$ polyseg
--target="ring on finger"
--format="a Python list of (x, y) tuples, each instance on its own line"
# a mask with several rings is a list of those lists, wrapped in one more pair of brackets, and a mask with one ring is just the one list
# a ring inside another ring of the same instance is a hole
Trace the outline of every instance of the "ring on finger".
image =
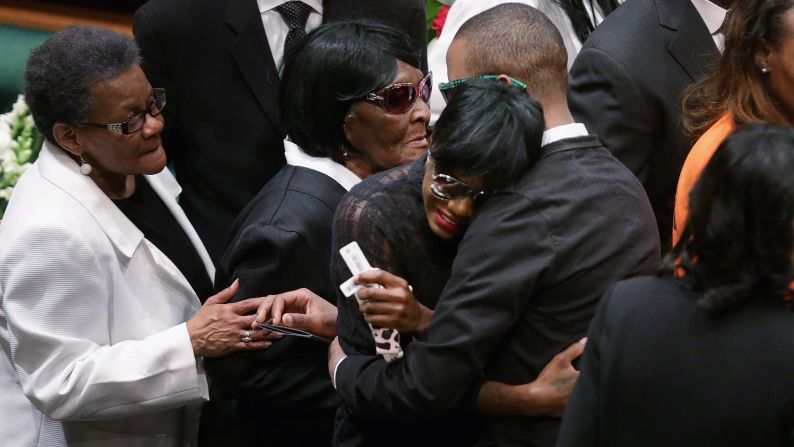
[(251, 332), (250, 330), (246, 330), (243, 335), (242, 339), (242, 342), (247, 344), (253, 341), (252, 337), (251, 336)]

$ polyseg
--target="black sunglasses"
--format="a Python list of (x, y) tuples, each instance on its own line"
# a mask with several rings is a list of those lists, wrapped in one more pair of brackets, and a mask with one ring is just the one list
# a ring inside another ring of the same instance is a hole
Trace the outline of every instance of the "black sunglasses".
[(491, 192), (485, 189), (477, 191), (473, 189), (466, 183), (450, 175), (437, 172), (435, 163), (429, 151), (428, 152), (428, 161), (433, 163), (432, 183), (430, 185), (430, 191), (436, 198), (446, 201), (454, 200), (466, 196), (470, 196), (477, 207)]
[(410, 83), (400, 83), (392, 84), (382, 89), (380, 93), (371, 93), (366, 96), (365, 100), (379, 104), (387, 112), (391, 114), (403, 114), (412, 108), (418, 98), (421, 97), (423, 101), (428, 102), (432, 92), (432, 73), (428, 73), (417, 85)]

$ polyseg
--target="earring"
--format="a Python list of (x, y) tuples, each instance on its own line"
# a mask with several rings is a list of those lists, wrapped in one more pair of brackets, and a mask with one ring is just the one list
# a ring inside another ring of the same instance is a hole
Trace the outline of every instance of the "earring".
[(766, 67), (762, 67), (760, 71), (761, 71), (762, 74), (767, 74), (771, 71)]
[(342, 156), (345, 160), (346, 159), (349, 157), (349, 153), (345, 148), (342, 152)]
[(91, 174), (92, 170), (92, 166), (88, 163), (85, 160), (81, 154), (80, 157), (80, 173), (87, 176)]

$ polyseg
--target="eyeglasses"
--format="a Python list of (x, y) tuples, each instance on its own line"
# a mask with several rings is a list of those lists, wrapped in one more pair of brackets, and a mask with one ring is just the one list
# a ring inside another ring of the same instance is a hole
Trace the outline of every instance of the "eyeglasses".
[(387, 113), (394, 114), (403, 114), (412, 108), (419, 96), (426, 102), (429, 101), (432, 91), (432, 73), (429, 72), (417, 85), (409, 83), (400, 83), (392, 84), (382, 89), (380, 94), (374, 92), (367, 95), (365, 100), (379, 104)]
[(143, 128), (147, 114), (153, 117), (158, 116), (163, 110), (166, 104), (166, 90), (162, 88), (153, 88), (153, 100), (149, 105), (147, 110), (143, 111), (137, 113), (127, 120), (123, 122), (106, 124), (82, 123), (79, 125), (103, 128), (114, 134), (121, 135), (128, 135), (139, 131)]
[[(475, 191), (466, 183), (446, 174), (440, 173), (436, 173), (434, 164), (433, 169), (432, 182), (430, 185), (430, 192), (437, 198), (446, 201), (454, 200), (463, 197), (468, 196), (472, 198), (473, 202), (477, 205), (491, 193), (483, 188), (483, 190)], [(428, 160), (432, 162), (432, 157), (428, 151)]]
[[(439, 84), (439, 90), (447, 103), (448, 103), (457, 95), (468, 80), (475, 79), (497, 79), (502, 75), (483, 75), (479, 76), (455, 80), (447, 83), (443, 83)], [(528, 89), (528, 85), (512, 77), (506, 77), (511, 81), (511, 85), (517, 88), (524, 90)]]

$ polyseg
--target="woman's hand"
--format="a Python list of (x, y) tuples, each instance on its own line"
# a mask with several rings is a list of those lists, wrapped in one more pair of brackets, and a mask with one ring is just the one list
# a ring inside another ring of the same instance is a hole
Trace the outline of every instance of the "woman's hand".
[[(253, 313), (265, 298), (253, 298), (233, 303), (227, 303), (233, 298), (239, 287), (238, 279), (232, 285), (206, 300), (204, 304), (199, 310), (187, 323), (187, 328), (192, 344), (195, 357), (218, 357), (239, 350), (254, 350), (268, 348), (271, 344), (270, 340), (278, 337), (268, 331), (252, 330), (251, 325), (255, 317)], [(247, 332), (252, 340), (247, 343), (243, 341)]]
[(265, 322), (272, 318), (273, 325), (281, 325), (306, 331), (312, 334), (328, 339), (336, 338), (336, 327), (337, 311), (336, 307), (308, 289), (303, 288), (297, 290), (265, 297), (259, 306), (255, 320), (252, 324), (253, 328), (257, 328), (257, 324)]
[(412, 289), (404, 279), (379, 269), (374, 269), (357, 275), (355, 282), (359, 284), (378, 284), (383, 288), (369, 287), (359, 290), (357, 293), (362, 302), (359, 308), (368, 323), (375, 327), (382, 327), (395, 329), (403, 334), (415, 334), (421, 332), (429, 325), (433, 314), (431, 310), (421, 304), (415, 299)]
[(580, 373), (573, 367), (572, 362), (582, 354), (587, 338), (583, 338), (556, 355), (544, 368), (535, 381), (522, 385), (509, 385), (497, 382), (486, 382), (480, 390), (478, 397), (478, 406), (484, 413), (494, 416), (524, 415), (532, 417), (542, 415), (557, 417), (561, 416)]

